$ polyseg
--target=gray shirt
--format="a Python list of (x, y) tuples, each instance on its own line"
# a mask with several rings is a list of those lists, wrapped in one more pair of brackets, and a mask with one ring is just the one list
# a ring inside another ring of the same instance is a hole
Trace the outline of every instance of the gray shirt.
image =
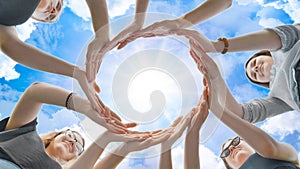
[(300, 111), (300, 106), (298, 88), (297, 78), (299, 79), (300, 77), (296, 77), (296, 70), (295, 70), (300, 59), (300, 28), (299, 24), (297, 25), (288, 25), (280, 26), (275, 28), (267, 29), (273, 31), (281, 38), (282, 48), (276, 51), (271, 51), (274, 62), (271, 72), (270, 91), (268, 97), (265, 98), (255, 99), (247, 103), (242, 104), (244, 114), (243, 118), (251, 123), (256, 122), (264, 120), (269, 117), (271, 117), (288, 111), (295, 110)]
[(40, 1), (41, 0), (0, 0), (0, 23), (1, 25), (12, 26), (19, 25), (27, 21), (32, 15), (38, 5)]
[(29, 123), (19, 128), (5, 131), (4, 130), (7, 124), (9, 118), (4, 118), (0, 123), (0, 158), (8, 160), (14, 163), (23, 169), (62, 169), (62, 167), (54, 160), (46, 154), (43, 143), (36, 131), (36, 126), (37, 124), (36, 119)]

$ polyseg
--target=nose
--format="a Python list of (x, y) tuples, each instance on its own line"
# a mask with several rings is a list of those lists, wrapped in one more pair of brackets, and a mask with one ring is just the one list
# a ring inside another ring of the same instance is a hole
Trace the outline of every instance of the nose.
[(253, 67), (252, 66), (252, 71), (257, 73), (258, 71), (258, 66), (257, 65)]
[(55, 13), (56, 11), (56, 9), (55, 8), (51, 8), (53, 9), (49, 12), (51, 13)]

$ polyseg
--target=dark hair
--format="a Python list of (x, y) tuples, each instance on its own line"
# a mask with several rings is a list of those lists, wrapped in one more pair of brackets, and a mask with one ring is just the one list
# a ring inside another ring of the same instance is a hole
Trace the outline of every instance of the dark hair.
[[(227, 169), (233, 169), (233, 168), (229, 166), (229, 165), (225, 159), (226, 158), (223, 159), (222, 157), (222, 160), (226, 168)], [(226, 141), (224, 144), (223, 142), (222, 148), (222, 152), (225, 145)], [(231, 140), (233, 139), (231, 138), (227, 140), (227, 142)]]
[[(245, 71), (250, 61), (253, 59), (262, 55), (268, 56), (272, 57), (272, 56), (269, 50), (262, 50), (256, 53), (248, 59), (245, 65)], [(253, 83), (263, 87), (269, 88), (270, 83), (268, 82), (263, 83), (252, 80), (247, 73), (247, 71), (246, 71), (245, 72), (247, 78)]]

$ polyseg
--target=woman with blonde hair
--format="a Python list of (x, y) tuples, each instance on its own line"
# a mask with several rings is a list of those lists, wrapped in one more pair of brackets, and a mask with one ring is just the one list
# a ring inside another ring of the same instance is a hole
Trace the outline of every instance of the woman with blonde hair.
[[(67, 168), (72, 169), (93, 168), (97, 169), (101, 165), (96, 163), (104, 148), (111, 142), (126, 142), (129, 147), (123, 146), (128, 154), (129, 152), (141, 150), (150, 146), (157, 144), (166, 139), (172, 134), (173, 126), (163, 131), (154, 131), (149, 136), (149, 132), (133, 132), (127, 130), (127, 128), (136, 126), (136, 123), (130, 123), (126, 124), (115, 122), (111, 122), (111, 120), (120, 121), (117, 116), (104, 105), (106, 113), (110, 118), (100, 116), (98, 112), (93, 109), (89, 101), (75, 94), (54, 86), (43, 83), (34, 83), (26, 90), (18, 102), (10, 117), (5, 118), (0, 121), (0, 163), (1, 169), (13, 168), (36, 169), (44, 168), (45, 169)], [(78, 132), (70, 130), (61, 131), (57, 132), (53, 132), (39, 136), (36, 130), (37, 120), (37, 115), (44, 103), (59, 106), (64, 106), (69, 109), (76, 111), (83, 114), (95, 122), (111, 130), (103, 133), (83, 152), (85, 143), (84, 139)], [(108, 161), (115, 163), (114, 159)], [(128, 134), (120, 134), (125, 132)]]

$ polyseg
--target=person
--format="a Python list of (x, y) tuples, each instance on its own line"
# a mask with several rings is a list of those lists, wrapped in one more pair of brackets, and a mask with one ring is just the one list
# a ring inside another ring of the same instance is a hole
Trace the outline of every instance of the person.
[[(284, 25), (273, 28), (268, 28), (262, 31), (256, 32), (246, 35), (226, 40), (221, 40), (214, 42), (210, 41), (200, 34), (199, 32), (190, 30), (178, 30), (177, 33), (185, 36), (194, 42), (194, 48), (201, 48), (206, 52), (223, 52), (225, 47), (228, 52), (251, 50), (258, 49), (256, 50), (264, 49), (251, 57), (248, 61), (245, 66), (246, 75), (253, 81), (270, 89), (269, 94), (266, 98), (258, 98), (246, 103), (239, 104), (232, 95), (228, 89), (222, 78), (217, 78), (216, 83), (218, 83), (220, 88), (226, 89), (227, 95), (226, 103), (225, 106), (240, 117), (252, 123), (262, 121), (269, 117), (271, 117), (293, 110), (300, 111), (299, 92), (299, 88), (298, 83), (299, 79), (299, 46), (300, 28), (298, 23), (294, 25)], [(219, 68), (213, 67), (208, 71), (216, 72)], [(212, 65), (207, 65), (207, 67), (214, 66)]]
[[(23, 23), (31, 17), (42, 22), (54, 22), (58, 20), (63, 8), (63, 0), (29, 0), (25, 1), (21, 0), (6, 0), (0, 2), (0, 41), (1, 51), (16, 62), (34, 69), (37, 69), (43, 71), (67, 76), (76, 79), (93, 106), (100, 113), (104, 110), (99, 103), (96, 95), (100, 90), (95, 82), (88, 82), (85, 71), (80, 68), (79, 67), (59, 59), (49, 54), (31, 46), (21, 41), (16, 32), (15, 26)], [(94, 31), (107, 24), (107, 12), (106, 1), (102, 1), (86, 0), (91, 13)], [(103, 12), (95, 12), (99, 10)]]
[[(140, 132), (116, 133), (111, 131), (123, 129), (136, 126), (136, 123), (120, 124), (113, 122), (106, 122), (107, 118), (99, 115), (92, 107), (88, 100), (58, 87), (39, 82), (31, 85), (24, 93), (18, 102), (11, 116), (0, 121), (0, 164), (1, 168), (8, 167), (23, 168), (27, 169), (50, 168), (52, 169), (61, 167), (73, 169), (78, 168), (91, 168), (98, 165), (96, 162), (104, 149), (110, 142), (131, 142), (127, 144), (132, 144), (133, 150), (128, 149), (127, 152), (140, 150), (156, 144), (168, 138), (171, 134), (172, 128), (168, 128), (163, 131), (159, 130), (151, 132)], [(77, 111), (85, 115), (97, 123), (111, 130), (105, 132), (98, 137), (87, 150), (83, 152), (84, 148), (85, 142), (81, 135), (77, 132), (70, 130), (66, 130), (57, 132), (53, 132), (39, 136), (36, 131), (37, 119), (37, 115), (43, 103), (60, 106), (65, 106), (69, 109)], [(109, 120), (118, 118), (112, 111), (105, 107), (105, 113), (109, 114), (114, 117), (107, 119)], [(181, 121), (178, 120), (173, 127), (174, 128)]]
[[(198, 68), (203, 74), (205, 79), (203, 84), (209, 88), (207, 103), (208, 101), (209, 108), (221, 121), (238, 134), (238, 136), (225, 142), (222, 147), (222, 152), (220, 156), (228, 169), (264, 168), (273, 169), (284, 168), (299, 169), (299, 164), (298, 155), (294, 147), (289, 144), (277, 141), (270, 136), (260, 128), (240, 118), (236, 113), (231, 111), (226, 105), (222, 97), (220, 100), (220, 90), (219, 85), (215, 82), (222, 77), (221, 76), (216, 64), (211, 57), (206, 54), (199, 46), (196, 46), (191, 40), (191, 54), (196, 63)], [(221, 94), (227, 95), (223, 91)]]
[(108, 24), (102, 26), (96, 33), (94, 40), (90, 43), (88, 47), (88, 51), (86, 57), (86, 67), (87, 77), (89, 82), (93, 82), (95, 79), (100, 67), (103, 58), (105, 54), (106, 53), (111, 50), (116, 46), (122, 41), (129, 37), (133, 34), (141, 29), (144, 23), (146, 12), (149, 2), (149, 0), (136, 0), (136, 4), (135, 15), (133, 20), (132, 23), (125, 28), (119, 33), (111, 40), (110, 40), (109, 36), (109, 32), (110, 26), (108, 22), (110, 22), (108, 20), (102, 23), (106, 23)]
[[(169, 33), (170, 31), (181, 28), (186, 28), (196, 24), (202, 22), (211, 17), (230, 7), (233, 0), (207, 0), (195, 9), (189, 12), (178, 18), (171, 20), (166, 20), (159, 22), (157, 22), (141, 30), (145, 19), (145, 14), (149, 0), (144, 1), (140, 2), (137, 0), (135, 17), (133, 23), (131, 24), (120, 33), (111, 41), (102, 47), (100, 51), (92, 57), (94, 59), (86, 59), (91, 63), (87, 64), (87, 75), (90, 82), (94, 80), (99, 69), (103, 58), (107, 52), (118, 46), (118, 50), (122, 48), (132, 41), (136, 39), (141, 37), (162, 36)], [(94, 63), (94, 66), (90, 66), (92, 63)], [(102, 44), (97, 46), (103, 46)]]

